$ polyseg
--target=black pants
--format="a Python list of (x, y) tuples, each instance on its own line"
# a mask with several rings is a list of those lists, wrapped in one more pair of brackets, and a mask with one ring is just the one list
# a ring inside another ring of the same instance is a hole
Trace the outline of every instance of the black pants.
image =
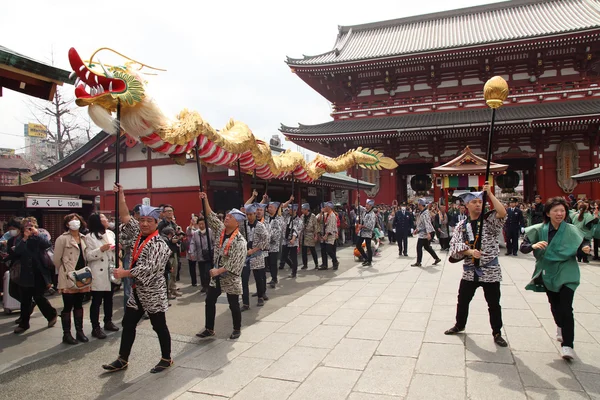
[(197, 260), (200, 277), (201, 286), (207, 289), (210, 283), (210, 270), (212, 265), (211, 262), (207, 261), (198, 261)]
[(588, 255), (581, 250), (581, 248), (577, 250), (577, 258), (578, 262), (589, 262), (588, 257)]
[(550, 304), (553, 317), (556, 325), (562, 329), (563, 342), (562, 346), (570, 347), (573, 348), (574, 336), (574, 322), (573, 307), (574, 291), (566, 286), (562, 286), (558, 292), (554, 292), (547, 290), (546, 293)]
[(327, 247), (325, 242), (321, 242), (320, 245), (320, 250), (322, 262), (322, 265), (327, 266)]
[(446, 250), (449, 249), (450, 238), (449, 237), (443, 238), (440, 237), (439, 239), (441, 248), (442, 250)]
[[(359, 238), (356, 243), (356, 247), (360, 253), (364, 261), (368, 262), (372, 262), (372, 255), (371, 238)], [(363, 241), (366, 243), (366, 247), (367, 251), (365, 255), (365, 252), (362, 246)]]
[(426, 238), (422, 238), (424, 239), (419, 238), (417, 244), (417, 263), (421, 263), (422, 262), (423, 254), (423, 247), (435, 260), (439, 259), (439, 258), (431, 246), (431, 242)]
[(83, 303), (84, 293), (62, 293), (63, 304), (63, 308), (62, 313), (69, 313), (73, 310), (83, 309)]
[[(222, 292), (219, 280), (216, 280), (216, 287), (209, 286), (205, 306), (205, 318), (206, 320), (205, 325), (206, 329), (214, 330), (216, 311), (216, 303), (218, 298)], [(241, 312), (239, 302), (239, 295), (233, 294), (227, 294), (227, 298), (229, 303), (229, 307), (231, 311), (233, 322), (233, 330), (241, 330)]]
[(242, 280), (242, 287), (243, 291), (242, 298), (242, 303), (245, 305), (249, 305), (249, 279), (251, 272), (249, 262), (250, 261), (246, 260), (244, 267), (242, 270), (241, 276)]
[(280, 269), (283, 269), (284, 265), (286, 264), (290, 265), (290, 261), (289, 259), (290, 255), (289, 250), (290, 249), (287, 245), (283, 244), (281, 250), (281, 257), (279, 261), (279, 265)]
[(279, 253), (280, 252), (269, 252), (268, 261), (271, 278), (273, 282), (277, 283), (278, 281), (278, 268), (277, 264)]
[(313, 246), (304, 246), (303, 244), (301, 252), (303, 265), (304, 267), (308, 267), (308, 251), (310, 250), (313, 260), (315, 264), (315, 267), (318, 267), (318, 258), (316, 250), (317, 249)]
[(388, 239), (390, 243), (394, 243), (396, 239), (396, 235), (393, 231), (392, 229), (388, 229), (387, 233), (388, 235)]
[(519, 248), (518, 244), (519, 236), (519, 230), (517, 229), (510, 229), (506, 231), (507, 248), (507, 252), (512, 254), (516, 256)]
[(266, 270), (263, 268), (259, 269), (256, 269), (252, 270), (256, 285), (258, 298), (263, 298), (264, 295), (266, 291)]
[(594, 238), (593, 243), (594, 255), (594, 259), (598, 259), (600, 243), (600, 239), (598, 239)]
[[(283, 254), (287, 254), (287, 256), (284, 261), (285, 263), (286, 264), (290, 266), (292, 271), (292, 275), (296, 275), (298, 267), (298, 263), (297, 254), (298, 247), (296, 246), (292, 247), (284, 246)], [(283, 256), (282, 259), (283, 261)]]
[[(44, 280), (35, 278), (35, 287), (19, 287), (21, 308), (20, 313), (21, 322), (19, 326), (23, 328), (29, 329), (30, 325), (30, 318), (32, 311), (33, 300), (37, 304), (44, 317), (48, 320), (50, 320), (57, 316), (57, 312), (51, 305), (44, 295), (45, 289)], [(4, 294), (9, 296), (9, 293)]]
[(197, 261), (189, 260), (188, 258), (188, 264), (191, 281), (192, 285), (195, 286), (197, 285), (197, 275), (198, 277), (197, 268)]
[[(136, 328), (145, 311), (140, 302), (135, 289), (133, 289), (132, 294), (136, 300), (137, 309), (126, 307), (122, 323), (123, 327), (119, 355), (121, 358), (127, 361), (136, 337)], [(171, 338), (169, 330), (166, 323), (166, 316), (164, 312), (148, 313), (153, 329), (157, 333), (161, 349), (161, 357), (168, 360), (171, 359)]]
[(407, 255), (408, 247), (408, 235), (405, 233), (397, 233), (396, 238), (398, 244), (398, 248), (399, 254)]
[(104, 325), (112, 321), (113, 309), (113, 291), (92, 291), (92, 300), (90, 308), (90, 320), (93, 328), (100, 327), (99, 321), (100, 307), (103, 302), (104, 305)]
[(500, 334), (502, 326), (502, 321), (500, 301), (501, 294), (500, 289), (500, 282), (488, 283), (469, 281), (461, 279), (458, 296), (458, 300), (456, 318), (456, 327), (463, 330), (466, 326), (469, 310), (469, 305), (478, 287), (482, 287), (484, 291), (484, 296), (488, 305), (489, 317), (493, 335)]
[(336, 252), (336, 248), (335, 244), (332, 244), (322, 243), (322, 247), (324, 245), (325, 254), (323, 260), (323, 264), (326, 268), (328, 265), (328, 255), (332, 260), (333, 266), (337, 268), (338, 262)]

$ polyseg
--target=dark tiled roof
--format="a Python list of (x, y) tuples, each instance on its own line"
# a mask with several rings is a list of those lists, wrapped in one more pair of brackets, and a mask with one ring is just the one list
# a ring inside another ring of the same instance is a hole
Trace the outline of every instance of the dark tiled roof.
[(71, 72), (41, 62), (20, 54), (0, 45), (0, 63), (21, 70), (43, 76), (56, 81), (73, 84), (75, 78), (71, 79), (69, 76)]
[[(371, 118), (338, 120), (316, 125), (299, 125), (299, 127), (289, 127), (282, 124), (280, 131), (285, 134), (300, 135), (332, 135), (344, 133), (356, 133), (385, 131), (406, 129), (456, 127), (464, 125), (481, 124), (490, 123), (490, 110), (482, 108), (469, 110), (435, 112), (406, 115)], [(505, 122), (527, 122), (538, 119), (593, 115), (600, 116), (600, 100), (560, 102), (542, 104), (520, 105), (507, 105), (497, 111), (496, 121), (500, 123)]]
[(29, 170), (31, 167), (27, 161), (23, 159), (19, 156), (0, 156), (0, 169), (5, 170), (12, 169)]
[(56, 182), (46, 181), (42, 182), (35, 182), (18, 186), (0, 186), (0, 193), (23, 193), (65, 195), (97, 196), (98, 192), (93, 191), (89, 188), (80, 186), (69, 182), (61, 182), (58, 186)]
[(587, 182), (592, 182), (592, 181), (596, 182), (600, 181), (600, 167), (587, 171), (576, 175), (574, 175), (570, 177), (580, 183)]
[(287, 63), (296, 66), (334, 64), (392, 56), (406, 55), (424, 52), (539, 37), (600, 27), (600, 0), (517, 0), (412, 17), (361, 25), (339, 27), (339, 33), (334, 47), (331, 51), (315, 56), (305, 56), (301, 59), (288, 58)]

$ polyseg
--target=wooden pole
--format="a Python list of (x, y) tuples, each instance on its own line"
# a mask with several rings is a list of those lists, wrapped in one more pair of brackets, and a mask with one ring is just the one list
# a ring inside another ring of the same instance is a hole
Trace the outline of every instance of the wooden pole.
[[(121, 109), (120, 100), (117, 100), (116, 136), (115, 149), (116, 160), (115, 169), (115, 184), (119, 185), (120, 179), (120, 129), (121, 131), (120, 124)], [(115, 236), (115, 269), (118, 269), (120, 265), (120, 255), (119, 238), (120, 234), (119, 223), (119, 193), (115, 193), (115, 219), (116, 223)]]
[[(202, 168), (200, 163), (198, 146), (197, 145), (194, 147), (195, 151), (195, 156), (198, 174), (200, 192), (204, 192), (204, 189), (202, 177)], [(202, 210), (206, 226), (207, 244), (209, 254), (212, 255), (212, 247), (210, 235), (210, 232), (208, 228), (208, 224), (206, 211), (206, 207), (202, 203)], [(212, 260), (204, 260), (211, 262), (212, 265)], [(209, 201), (206, 198), (205, 201)]]

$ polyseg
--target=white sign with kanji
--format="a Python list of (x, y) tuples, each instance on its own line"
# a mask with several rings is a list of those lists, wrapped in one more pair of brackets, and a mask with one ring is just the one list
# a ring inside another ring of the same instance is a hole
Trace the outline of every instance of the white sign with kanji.
[(53, 198), (31, 197), (27, 197), (27, 208), (68, 208), (66, 209), (75, 208), (82, 208), (82, 199), (64, 198)]

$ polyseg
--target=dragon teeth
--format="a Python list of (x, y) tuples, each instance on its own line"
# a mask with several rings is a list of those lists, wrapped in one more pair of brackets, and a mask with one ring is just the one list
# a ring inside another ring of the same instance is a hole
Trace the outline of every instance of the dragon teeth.
[(98, 81), (98, 76), (96, 75), (94, 77), (96, 84), (100, 83)]
[(85, 69), (85, 65), (81, 65), (79, 69), (79, 71), (83, 71)]
[(112, 80), (109, 84), (109, 89), (107, 90), (112, 91)]
[(75, 71), (72, 71), (69, 76), (69, 79), (73, 79), (73, 78), (75, 75)]
[(89, 79), (90, 71), (87, 71), (85, 77), (87, 81)]
[(75, 81), (75, 87), (77, 87), (81, 81), (79, 77), (77, 77)]

